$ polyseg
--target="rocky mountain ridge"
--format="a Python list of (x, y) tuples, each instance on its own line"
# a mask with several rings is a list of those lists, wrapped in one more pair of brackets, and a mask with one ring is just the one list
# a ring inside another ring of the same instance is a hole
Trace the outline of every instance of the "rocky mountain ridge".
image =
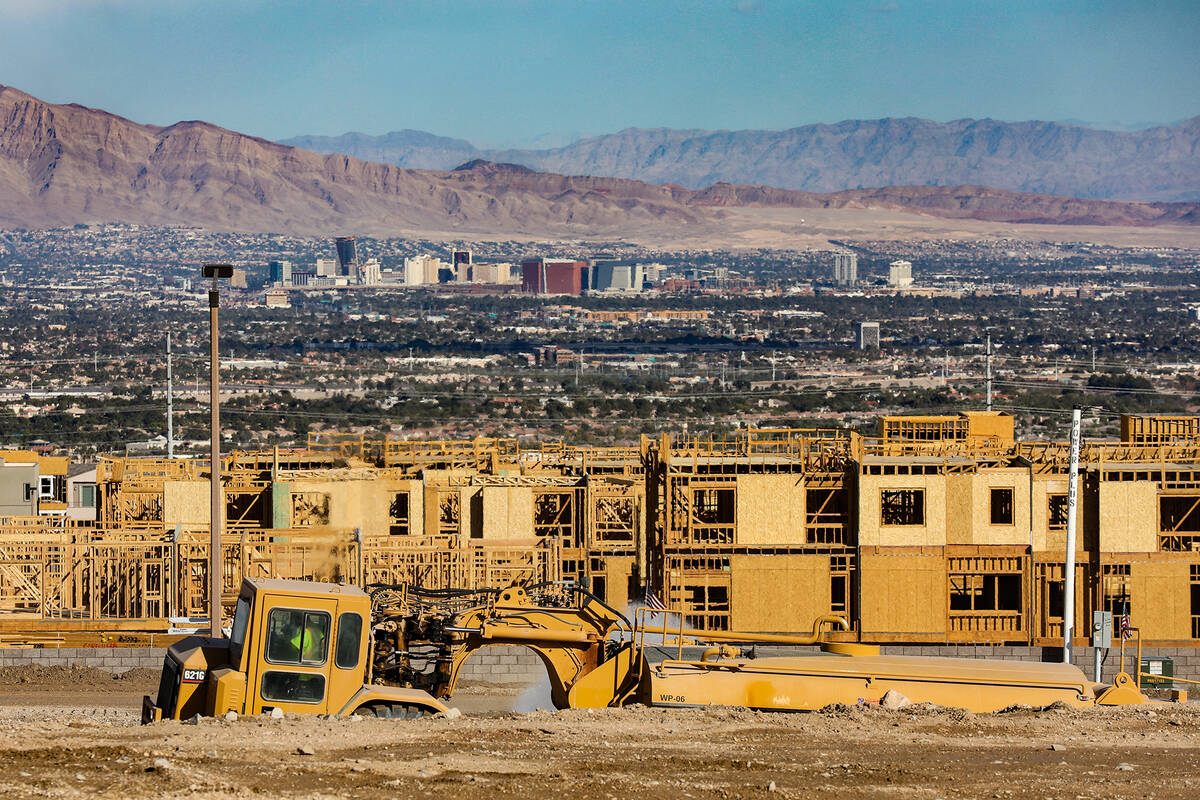
[(197, 120), (162, 127), (142, 124), (82, 105), (52, 105), (10, 87), (0, 87), (0, 226), (42, 227), (99, 222), (194, 225), (216, 230), (327, 235), (344, 231), (383, 236), (426, 234), (500, 237), (616, 237), (648, 232), (721, 231), (734, 209), (792, 208), (887, 209), (945, 218), (1070, 224), (1129, 225), (1197, 225), (1197, 203), (1126, 203), (1025, 194), (977, 187), (893, 187), (826, 194), (720, 183), (699, 190), (622, 178), (563, 175), (477, 159), (453, 171), (412, 170), (340, 155), (323, 155), (231, 131)]
[(982, 185), (1024, 192), (1091, 198), (1155, 201), (1200, 201), (1200, 116), (1177, 124), (1130, 131), (1111, 131), (1060, 122), (1012, 122), (966, 119), (943, 123), (917, 118), (892, 118), (812, 125), (777, 131), (720, 131), (632, 128), (611, 134), (587, 138), (563, 147), (539, 150), (482, 150), (464, 141), (406, 130), (377, 137), (354, 133), (339, 137), (297, 137), (284, 143), (328, 153), (339, 153), (415, 168), (448, 169), (471, 158), (514, 163), (549, 172), (621, 177), (698, 189), (718, 182), (764, 185), (804, 191), (833, 192), (857, 188), (902, 185)]

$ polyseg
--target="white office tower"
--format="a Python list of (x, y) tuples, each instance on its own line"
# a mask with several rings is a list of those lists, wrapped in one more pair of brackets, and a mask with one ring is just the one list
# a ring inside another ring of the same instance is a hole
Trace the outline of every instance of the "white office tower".
[(890, 263), (889, 268), (889, 272), (888, 285), (894, 287), (906, 287), (913, 284), (912, 269), (912, 264), (904, 260), (898, 260)]
[(434, 284), (439, 283), (441, 270), (450, 266), (439, 258), (423, 254), (405, 259), (405, 284), (411, 286)]
[(404, 284), (410, 286), (417, 286), (422, 284), (424, 275), (423, 259), (427, 259), (428, 256), (405, 257), (404, 264)]
[(877, 322), (860, 322), (858, 328), (856, 340), (856, 345), (859, 350), (879, 349), (880, 345), (880, 324)]
[(857, 254), (849, 251), (839, 251), (834, 254), (834, 280), (836, 285), (843, 286), (854, 286), (857, 282)]
[(380, 265), (378, 259), (372, 258), (359, 265), (359, 283), (362, 285), (379, 285), (382, 281), (382, 274)]
[(336, 275), (338, 263), (336, 259), (322, 259), (318, 258), (316, 261), (316, 277), (332, 277)]

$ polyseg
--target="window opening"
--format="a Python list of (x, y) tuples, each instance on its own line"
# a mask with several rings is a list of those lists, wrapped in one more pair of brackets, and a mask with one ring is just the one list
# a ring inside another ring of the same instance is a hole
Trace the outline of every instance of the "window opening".
[(924, 490), (918, 489), (881, 490), (881, 525), (924, 525)]
[(409, 510), (410, 494), (406, 491), (393, 494), (389, 509), (389, 535), (408, 535), (410, 531), (410, 514)]
[(990, 521), (992, 525), (1014, 525), (1014, 490), (1010, 488), (991, 488), (990, 493)]
[(1067, 526), (1068, 508), (1068, 494), (1052, 494), (1047, 497), (1048, 513), (1048, 530), (1066, 530)]
[(693, 493), (693, 515), (696, 522), (704, 524), (731, 524), (735, 523), (734, 514), (734, 489), (721, 489), (709, 488), (707, 489), (695, 489)]

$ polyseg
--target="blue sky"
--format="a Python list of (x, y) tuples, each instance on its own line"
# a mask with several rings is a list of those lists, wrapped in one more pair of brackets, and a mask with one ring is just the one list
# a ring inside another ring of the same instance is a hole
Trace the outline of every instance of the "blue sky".
[(409, 127), (464, 138), (483, 146), (518, 144), (550, 132), (607, 133), (631, 126), (722, 129), (775, 129), (847, 119), (913, 115), (938, 120), (961, 118), (1084, 120), (1107, 125), (1170, 122), (1200, 114), (1200, 1), (1120, 2), (846, 0), (840, 3), (797, 0), (556, 0), (340, 0), (0, 0), (0, 81), (53, 102), (78, 102), (158, 125), (198, 118), (266, 138), (359, 131), (375, 134)]

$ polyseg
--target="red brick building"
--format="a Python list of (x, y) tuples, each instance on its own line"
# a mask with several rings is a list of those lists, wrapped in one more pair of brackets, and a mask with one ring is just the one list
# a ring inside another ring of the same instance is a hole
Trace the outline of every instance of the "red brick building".
[(535, 258), (522, 261), (522, 291), (539, 294), (555, 294), (578, 295), (588, 288), (588, 265), (583, 261), (564, 259)]

